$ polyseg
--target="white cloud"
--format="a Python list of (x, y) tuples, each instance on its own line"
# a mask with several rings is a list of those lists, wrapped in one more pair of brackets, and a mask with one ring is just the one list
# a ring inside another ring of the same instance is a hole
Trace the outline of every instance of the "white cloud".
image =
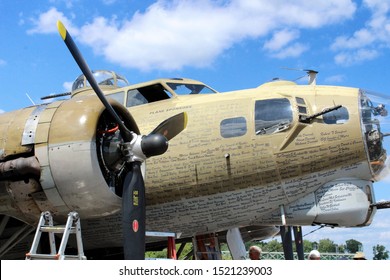
[(64, 90), (68, 92), (70, 92), (72, 88), (73, 82), (64, 82), (63, 85)]
[(297, 43), (293, 43), (295, 44), (290, 45), (287, 47), (275, 52), (272, 52), (271, 55), (276, 58), (282, 59), (290, 57), (298, 57), (308, 49), (308, 47), (303, 44)]
[(3, 66), (7, 64), (5, 60), (1, 59), (0, 60), (0, 66)]
[(364, 0), (363, 4), (368, 9), (371, 14), (370, 19), (366, 22), (363, 27), (359, 29), (349, 36), (345, 36), (345, 35), (337, 37), (331, 47), (332, 50), (339, 52), (335, 57), (335, 63), (342, 65), (348, 65), (360, 63), (364, 61), (371, 60), (379, 56), (381, 49), (390, 47), (390, 19), (388, 16), (390, 9), (390, 5), (389, 1), (371, 0)]
[(5, 111), (1, 109), (0, 110), (0, 114), (4, 113)]
[(359, 49), (355, 51), (353, 51), (343, 52), (336, 55), (335, 58), (335, 62), (340, 65), (348, 66), (366, 61), (371, 60), (379, 56), (379, 52), (377, 50), (373, 49)]
[(185, 66), (203, 67), (208, 66), (220, 55), (226, 50), (248, 38), (257, 39), (265, 39), (268, 35), (273, 38), (268, 41), (268, 49), (274, 44), (282, 46), (275, 52), (270, 52), (273, 56), (281, 58), (296, 56), (306, 50), (307, 46), (297, 42), (300, 33), (292, 30), (317, 28), (342, 21), (351, 17), (356, 9), (356, 5), (350, 0), (327, 0), (317, 1), (315, 5), (305, 0), (288, 1), (276, 0), (271, 2), (266, 0), (254, 1), (240, 0), (222, 1), (196, 0), (178, 1), (158, 0), (143, 12), (137, 12), (130, 18), (120, 19), (99, 17), (76, 29), (72, 24), (72, 20), (53, 7), (33, 21), (34, 26), (28, 33), (45, 33), (56, 32), (55, 21), (60, 18), (73, 36), (77, 36), (80, 41), (93, 48), (94, 52), (99, 55), (103, 55), (109, 61), (127, 67), (145, 70), (154, 69), (179, 69)]
[(34, 27), (26, 32), (29, 34), (33, 34), (37, 33), (44, 34), (54, 33), (58, 32), (57, 29), (57, 22), (58, 20), (62, 21), (69, 31), (75, 35), (79, 34), (78, 33), (78, 29), (72, 25), (71, 19), (67, 18), (63, 13), (58, 11), (57, 9), (53, 7), (46, 12), (39, 15), (38, 19), (31, 19), (32, 23)]
[(269, 50), (272, 51), (279, 50), (287, 45), (291, 42), (299, 38), (299, 31), (295, 30), (286, 30), (286, 29), (274, 33), (271, 39), (267, 41), (264, 45), (264, 48)]
[(388, 12), (390, 8), (390, 4), (388, 1), (378, 0), (365, 0), (363, 1), (364, 5), (365, 5), (371, 9), (375, 10), (379, 13), (386, 13)]
[(353, 49), (362, 48), (373, 43), (375, 40), (375, 34), (373, 34), (371, 30), (366, 29), (363, 29), (356, 31), (353, 36), (349, 38), (345, 36), (341, 36), (337, 38), (331, 47), (333, 50), (348, 49)]
[(308, 47), (300, 43), (293, 42), (298, 39), (300, 35), (298, 30), (287, 30), (285, 29), (280, 31), (275, 32), (270, 40), (266, 41), (264, 45), (264, 49), (268, 51), (274, 57), (282, 59), (289, 57), (297, 57), (301, 55), (305, 51), (309, 48)]

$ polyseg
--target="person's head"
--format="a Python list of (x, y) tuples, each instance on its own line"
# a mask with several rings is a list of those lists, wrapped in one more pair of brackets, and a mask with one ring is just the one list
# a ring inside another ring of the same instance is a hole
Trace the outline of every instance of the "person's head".
[(319, 251), (315, 250), (313, 250), (309, 253), (308, 258), (310, 260), (320, 260), (320, 255)]
[(251, 260), (259, 260), (261, 259), (261, 255), (262, 251), (258, 246), (251, 246), (249, 249), (249, 256)]
[(365, 256), (363, 252), (355, 252), (357, 253), (353, 256), (353, 260), (366, 260)]

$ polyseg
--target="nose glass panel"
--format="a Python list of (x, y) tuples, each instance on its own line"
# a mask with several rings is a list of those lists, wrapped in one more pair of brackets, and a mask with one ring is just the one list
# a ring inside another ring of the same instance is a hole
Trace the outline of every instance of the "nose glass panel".
[(388, 112), (390, 108), (390, 100), (388, 96), (382, 95), (361, 90), (361, 102), (360, 106), (361, 112), (362, 128), (367, 151), (370, 161), (371, 167), (374, 177), (379, 177), (385, 169), (387, 156), (385, 146), (390, 144), (390, 137), (385, 138), (390, 135), (390, 118)]

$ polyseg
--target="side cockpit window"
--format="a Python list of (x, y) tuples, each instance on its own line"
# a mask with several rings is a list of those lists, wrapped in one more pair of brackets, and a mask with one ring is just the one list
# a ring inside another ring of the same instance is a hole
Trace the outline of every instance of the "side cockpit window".
[(264, 135), (277, 133), (288, 129), (292, 123), (293, 119), (292, 107), (290, 101), (286, 98), (276, 98), (278, 99), (257, 100), (255, 104), (255, 129), (256, 135)]
[(126, 107), (130, 107), (144, 104), (148, 103), (147, 99), (137, 90), (139, 89), (132, 89), (134, 90), (129, 90), (127, 94), (127, 100)]
[(127, 98), (126, 107), (130, 107), (139, 105), (158, 101), (168, 99), (171, 97), (171, 93), (167, 90), (160, 84), (155, 84), (147, 86), (129, 90), (127, 93)]
[(124, 103), (124, 92), (122, 91), (120, 92), (119, 92), (112, 94), (107, 95), (108, 98), (111, 98), (117, 101), (121, 104), (123, 105)]
[(176, 82), (175, 83), (171, 82), (166, 84), (177, 94), (180, 95), (199, 94), (212, 94), (216, 93), (216, 91), (203, 84), (192, 84)]

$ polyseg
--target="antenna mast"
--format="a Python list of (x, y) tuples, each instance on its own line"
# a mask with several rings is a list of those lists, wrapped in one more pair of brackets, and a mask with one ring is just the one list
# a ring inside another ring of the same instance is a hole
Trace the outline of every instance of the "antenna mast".
[(316, 76), (317, 78), (318, 71), (308, 69), (304, 71), (308, 72), (307, 73), (309, 77), (309, 81), (308, 84), (311, 85), (316, 85)]

